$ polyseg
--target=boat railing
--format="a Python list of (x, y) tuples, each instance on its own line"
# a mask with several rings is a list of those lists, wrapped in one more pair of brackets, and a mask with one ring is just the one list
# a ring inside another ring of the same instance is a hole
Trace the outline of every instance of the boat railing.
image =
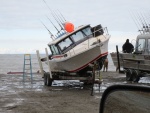
[(107, 27), (103, 27), (105, 28), (101, 28), (97, 29), (95, 27), (93, 33), (95, 38), (97, 36), (96, 33), (99, 32), (99, 34), (103, 35), (101, 34), (106, 33), (106, 35), (109, 35)]
[(107, 34), (105, 35), (109, 35), (107, 27), (105, 27), (103, 28), (104, 32), (105, 33)]

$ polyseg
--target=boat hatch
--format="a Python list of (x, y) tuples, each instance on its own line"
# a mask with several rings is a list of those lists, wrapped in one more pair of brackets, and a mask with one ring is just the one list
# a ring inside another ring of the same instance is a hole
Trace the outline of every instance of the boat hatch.
[(136, 48), (136, 53), (140, 53), (143, 54), (144, 53), (149, 54), (150, 52), (150, 38), (139, 38), (137, 41), (136, 46), (135, 50)]

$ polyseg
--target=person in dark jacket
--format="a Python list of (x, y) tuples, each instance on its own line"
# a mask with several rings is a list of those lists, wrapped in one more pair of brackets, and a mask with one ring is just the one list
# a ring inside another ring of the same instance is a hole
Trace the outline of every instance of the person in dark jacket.
[(132, 53), (134, 49), (134, 47), (129, 41), (129, 40), (128, 38), (122, 47), (124, 53)]

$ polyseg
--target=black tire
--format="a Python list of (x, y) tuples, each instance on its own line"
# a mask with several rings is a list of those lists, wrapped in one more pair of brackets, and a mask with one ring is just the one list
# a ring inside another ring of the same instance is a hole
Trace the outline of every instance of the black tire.
[(137, 70), (133, 70), (132, 74), (133, 80), (133, 82), (138, 82), (140, 78)]
[(132, 81), (133, 77), (132, 79), (132, 70), (131, 69), (127, 69), (126, 72), (126, 80), (128, 81)]
[(46, 87), (47, 83), (47, 73), (44, 73), (44, 84)]
[(47, 75), (47, 86), (51, 86), (52, 85), (52, 81), (54, 80), (50, 79), (50, 75), (48, 73)]

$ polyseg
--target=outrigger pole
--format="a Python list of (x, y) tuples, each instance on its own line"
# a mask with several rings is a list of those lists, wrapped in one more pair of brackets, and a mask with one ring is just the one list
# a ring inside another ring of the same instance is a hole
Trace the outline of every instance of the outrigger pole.
[[(41, 22), (47, 30), (51, 35), (51, 39), (54, 40), (56, 39), (54, 39), (55, 37), (54, 36), (49, 29), (45, 26), (43, 22), (41, 20)], [(53, 37), (54, 37), (54, 38), (53, 39)]]

